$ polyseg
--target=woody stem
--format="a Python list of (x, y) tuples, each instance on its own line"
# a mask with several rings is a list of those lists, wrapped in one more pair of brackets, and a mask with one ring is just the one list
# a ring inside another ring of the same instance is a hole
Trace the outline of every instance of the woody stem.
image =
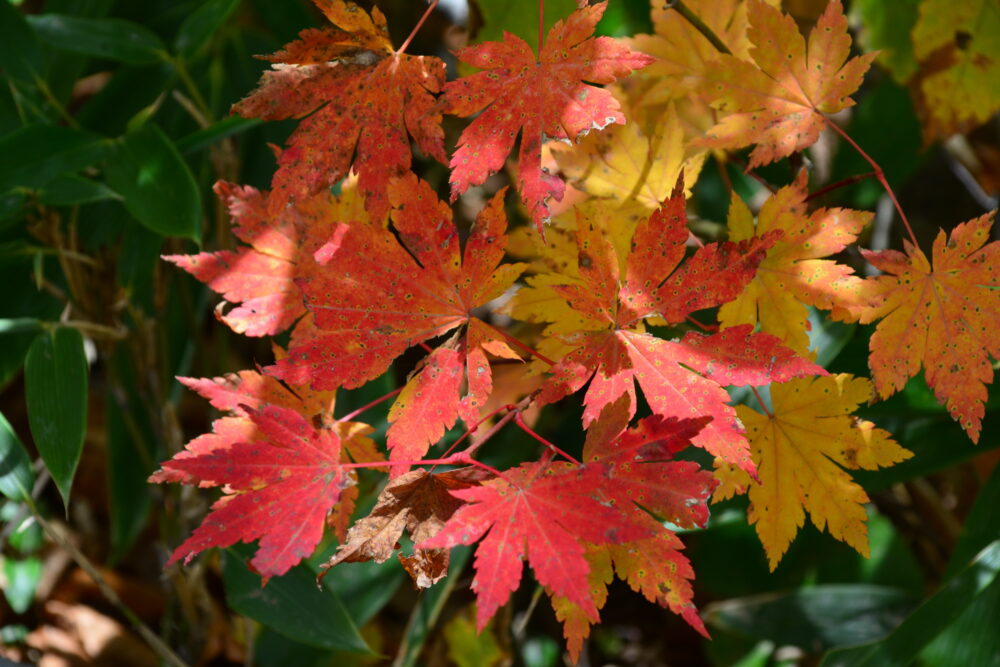
[(843, 129), (827, 116), (823, 116), (826, 123), (857, 151), (861, 157), (867, 161), (873, 169), (875, 177), (883, 187), (890, 198), (914, 246), (918, 246), (918, 242), (905, 214), (902, 209), (893, 190), (889, 184), (880, 165), (863, 150)]
[(515, 418), (515, 423), (526, 433), (552, 451), (559, 454), (569, 461), (577, 465), (581, 465), (580, 461), (565, 452), (549, 441), (539, 435), (524, 422), (521, 413), (517, 412)]
[(731, 51), (726, 45), (704, 21), (696, 14), (681, 0), (667, 0), (666, 5), (667, 9), (673, 9), (680, 14), (712, 44), (715, 49), (724, 54), (732, 55)]
[(341, 422), (349, 421), (360, 414), (377, 405), (399, 394), (403, 390), (403, 386), (379, 398), (376, 399), (349, 413), (336, 420), (336, 421)]
[(396, 51), (397, 56), (405, 52), (411, 42), (426, 20), (436, 7), (439, 1), (440, 0), (432, 0), (427, 9), (409, 35), (400, 47)]

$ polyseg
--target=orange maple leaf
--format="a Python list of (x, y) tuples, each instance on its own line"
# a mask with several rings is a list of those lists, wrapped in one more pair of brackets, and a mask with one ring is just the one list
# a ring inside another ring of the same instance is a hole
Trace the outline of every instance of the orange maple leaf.
[(770, 163), (814, 144), (825, 125), (824, 113), (833, 113), (854, 104), (850, 96), (857, 89), (876, 54), (867, 54), (848, 60), (851, 44), (847, 22), (839, 0), (830, 3), (809, 36), (808, 47), (792, 18), (760, 0), (746, 0), (749, 13), (752, 63), (727, 54), (709, 64), (706, 75), (706, 84), (713, 92), (713, 106), (729, 114), (697, 143), (714, 148), (738, 148), (756, 143), (749, 162), (749, 168)]
[(445, 164), (441, 118), (434, 95), (440, 91), (445, 78), (445, 64), (438, 58), (394, 53), (384, 15), (375, 7), (370, 16), (354, 3), (343, 0), (313, 0), (335, 27), (304, 30), (297, 41), (289, 43), (282, 51), (263, 58), (275, 64), (263, 75), (259, 87), (232, 109), (241, 116), (275, 120), (304, 117), (278, 158), (279, 168), (273, 179), (273, 210), (279, 210), (292, 200), (300, 200), (328, 187), (345, 177), (352, 165), (359, 176), (359, 186), (365, 197), (367, 209), (374, 220), (383, 220), (389, 207), (386, 192), (390, 179), (409, 170), (411, 162), (410, 136), (423, 152)]
[(781, 189), (765, 202), (756, 220), (741, 199), (734, 193), (727, 223), (730, 240), (741, 241), (779, 230), (784, 232), (781, 238), (769, 249), (754, 278), (739, 297), (721, 307), (717, 318), (725, 328), (743, 324), (755, 325), (760, 322), (761, 330), (779, 337), (790, 347), (803, 355), (809, 355), (807, 304), (833, 311), (835, 316), (849, 317), (856, 307), (862, 279), (853, 275), (852, 267), (822, 258), (841, 251), (856, 240), (858, 234), (872, 217), (870, 213), (837, 208), (806, 211), (807, 173), (803, 170), (794, 183)]
[(992, 382), (993, 372), (989, 356), (1000, 359), (1000, 242), (987, 243), (996, 210), (973, 220), (957, 225), (948, 238), (942, 229), (933, 243), (933, 264), (918, 247), (904, 241), (905, 253), (889, 250), (878, 252), (862, 251), (866, 259), (887, 274), (868, 281), (867, 287), (872, 303), (862, 313), (862, 323), (882, 318), (871, 340), (869, 362), (877, 391), (884, 398), (899, 390), (923, 366), (927, 384), (974, 441), (978, 441), (987, 393), (986, 384)]
[(508, 32), (502, 42), (486, 42), (457, 51), (458, 59), (485, 71), (445, 84), (443, 99), (450, 113), (460, 116), (480, 115), (463, 131), (451, 162), (452, 201), (471, 186), (479, 184), (502, 167), (520, 130), (521, 136), (518, 171), (522, 198), (539, 230), (549, 214), (545, 201), (550, 197), (561, 200), (565, 186), (561, 180), (544, 172), (541, 165), (542, 138), (575, 140), (583, 133), (626, 121), (610, 92), (582, 82), (608, 84), (653, 60), (608, 37), (592, 37), (594, 29), (604, 12), (607, 2), (601, 2), (574, 12), (551, 29), (537, 58), (529, 44)]
[(683, 262), (688, 234), (682, 184), (678, 184), (673, 196), (634, 230), (622, 280), (618, 251), (599, 229), (581, 218), (577, 230), (578, 277), (550, 287), (567, 305), (547, 308), (551, 313), (574, 312), (578, 330), (559, 334), (570, 350), (553, 368), (538, 397), (542, 403), (554, 402), (590, 384), (584, 398), (583, 424), (589, 427), (605, 406), (627, 393), (634, 413), (637, 382), (654, 414), (681, 418), (710, 416), (714, 419), (693, 440), (695, 445), (753, 472), (753, 464), (724, 386), (767, 383), (826, 371), (786, 348), (778, 338), (743, 325), (708, 336), (689, 331), (680, 341), (663, 340), (645, 331), (644, 320), (661, 317), (668, 325), (682, 322), (689, 313), (719, 305), (737, 296), (752, 278), (767, 249), (781, 236), (779, 231), (738, 243), (707, 244)]

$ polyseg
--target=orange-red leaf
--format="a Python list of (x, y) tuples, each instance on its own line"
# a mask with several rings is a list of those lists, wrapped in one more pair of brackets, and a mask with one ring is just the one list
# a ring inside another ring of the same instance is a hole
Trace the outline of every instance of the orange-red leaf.
[(220, 181), (215, 186), (215, 192), (227, 206), (234, 224), (232, 233), (249, 245), (236, 251), (164, 256), (222, 295), (228, 302), (241, 304), (227, 313), (217, 308), (217, 316), (235, 331), (250, 336), (274, 335), (286, 329), (305, 312), (301, 296), (293, 281), (313, 262), (309, 254), (323, 242), (332, 228), (332, 197), (324, 192), (296, 208), (285, 209), (276, 215), (268, 215), (268, 195), (253, 188)]
[(359, 176), (359, 186), (365, 196), (367, 209), (374, 220), (383, 220), (389, 206), (386, 192), (390, 179), (409, 170), (411, 162), (410, 136), (423, 152), (445, 163), (441, 117), (435, 98), (445, 80), (445, 64), (438, 58), (394, 53), (383, 14), (376, 8), (370, 16), (354, 3), (343, 0), (313, 0), (335, 27), (304, 30), (296, 41), (266, 59), (274, 63), (270, 71), (265, 72), (257, 89), (232, 108), (239, 115), (270, 120), (304, 118), (288, 140), (288, 146), (278, 157), (279, 168), (271, 184), (274, 191), (273, 211), (278, 211), (291, 201), (301, 201), (345, 178), (352, 166)]
[[(389, 191), (396, 234), (380, 226), (363, 224), (338, 224), (332, 239), (316, 253), (325, 267), (297, 281), (316, 325), (307, 335), (293, 338), (289, 355), (269, 370), (292, 385), (310, 384), (316, 389), (359, 386), (383, 373), (395, 358), (411, 346), (466, 325), (466, 334), (431, 357), (411, 380), (391, 413), (393, 422), (405, 422), (390, 429), (389, 444), (394, 460), (418, 459), (461, 414), (472, 417), (487, 398), (492, 384), (484, 350), (503, 351), (486, 325), (472, 317), (471, 311), (499, 296), (512, 285), (524, 266), (519, 264), (501, 264), (506, 243), (503, 191), (499, 192), (479, 214), (463, 251), (448, 206), (439, 200), (427, 183), (410, 174), (394, 181)], [(464, 378), (469, 391), (464, 398), (459, 395), (459, 387)], [(400, 466), (393, 474), (406, 472)]]
[[(591, 566), (588, 591), (595, 606), (601, 609), (607, 596), (606, 586), (612, 579), (612, 564), (619, 577), (648, 600), (670, 608), (703, 635), (707, 633), (694, 605), (691, 581), (695, 576), (688, 559), (679, 552), (684, 546), (676, 535), (650, 516), (650, 511), (659, 519), (684, 527), (704, 526), (708, 518), (707, 501), (715, 485), (712, 475), (692, 462), (671, 460), (676, 452), (688, 446), (692, 438), (709, 420), (667, 420), (655, 415), (639, 422), (633, 429), (625, 430), (629, 420), (629, 405), (624, 397), (602, 410), (600, 418), (589, 428), (584, 449), (584, 462), (608, 467), (605, 484), (595, 491), (638, 523), (649, 526), (649, 536), (631, 542), (593, 546), (588, 549), (587, 559)], [(564, 633), (571, 656), (575, 660), (593, 621), (581, 608), (564, 597), (554, 596), (553, 603), (557, 616), (564, 624)]]
[(681, 322), (689, 312), (717, 305), (736, 296), (753, 277), (756, 267), (779, 234), (774, 233), (739, 243), (709, 244), (682, 263), (687, 234), (683, 195), (679, 192), (635, 229), (623, 285), (619, 279), (619, 260), (612, 244), (582, 220), (577, 227), (579, 282), (552, 287), (582, 319), (581, 331), (561, 336), (572, 349), (554, 368), (538, 399), (551, 403), (591, 383), (584, 399), (584, 425), (594, 422), (605, 406), (627, 393), (634, 411), (636, 381), (654, 413), (665, 417), (694, 418), (710, 415), (713, 419), (692, 442), (752, 473), (754, 466), (724, 385), (761, 384), (825, 371), (783, 347), (778, 339), (743, 326), (708, 336), (690, 332), (679, 342), (663, 340), (642, 331), (643, 319), (657, 316), (671, 323)]
[(458, 50), (457, 56), (462, 61), (484, 70), (445, 85), (443, 98), (449, 112), (463, 117), (479, 114), (463, 132), (451, 161), (452, 199), (499, 170), (513, 148), (517, 134), (521, 133), (518, 166), (521, 196), (538, 228), (549, 215), (545, 201), (550, 197), (561, 200), (565, 185), (561, 180), (544, 172), (541, 166), (541, 149), (543, 138), (576, 140), (582, 133), (625, 121), (613, 96), (607, 91), (583, 82), (607, 84), (651, 62), (652, 58), (633, 51), (621, 42), (608, 37), (593, 37), (593, 32), (606, 7), (605, 1), (574, 12), (551, 29), (537, 58), (530, 45), (513, 34), (506, 33), (502, 42), (487, 42)]
[(706, 80), (715, 98), (712, 106), (729, 113), (700, 143), (712, 148), (738, 148), (752, 144), (758, 145), (750, 155), (749, 168), (769, 163), (803, 149), (815, 142), (825, 125), (824, 113), (832, 113), (855, 104), (850, 97), (857, 89), (876, 54), (867, 54), (848, 60), (851, 44), (847, 21), (839, 0), (830, 2), (809, 36), (808, 46), (791, 17), (761, 0), (747, 0), (752, 63), (726, 54), (708, 65)]
[(800, 354), (809, 355), (808, 320), (807, 304), (833, 311), (834, 316), (850, 316), (859, 306), (861, 278), (854, 276), (852, 267), (822, 258), (841, 251), (856, 240), (858, 234), (872, 217), (870, 213), (837, 208), (816, 210), (810, 213), (806, 209), (806, 172), (802, 171), (794, 183), (779, 190), (765, 202), (756, 219), (734, 192), (728, 220), (729, 239), (738, 241), (761, 236), (779, 229), (784, 234), (768, 251), (753, 280), (736, 299), (720, 307), (718, 318), (722, 326), (759, 325), (762, 331), (775, 335)]
[(878, 252), (863, 251), (865, 258), (886, 274), (868, 281), (872, 303), (862, 314), (863, 323), (882, 318), (870, 342), (871, 352), (869, 361), (876, 389), (883, 398), (899, 390), (923, 367), (927, 383), (974, 442), (978, 441), (987, 393), (986, 386), (994, 379), (990, 356), (1000, 357), (1000, 242), (988, 243), (996, 211), (959, 225), (947, 236), (942, 229), (933, 243), (933, 264), (920, 249), (906, 242), (905, 253), (890, 250)]

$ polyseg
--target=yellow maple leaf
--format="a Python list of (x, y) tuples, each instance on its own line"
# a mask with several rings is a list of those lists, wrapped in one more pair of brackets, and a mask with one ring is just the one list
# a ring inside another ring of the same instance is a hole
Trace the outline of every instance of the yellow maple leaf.
[(731, 240), (740, 241), (781, 229), (785, 235), (768, 250), (765, 260), (759, 265), (755, 278), (737, 299), (722, 306), (718, 316), (723, 327), (760, 323), (762, 330), (783, 339), (788, 346), (808, 357), (808, 305), (832, 311), (835, 317), (846, 318), (855, 310), (861, 281), (848, 266), (820, 258), (839, 252), (856, 240), (858, 234), (873, 216), (869, 213), (837, 208), (816, 210), (809, 214), (805, 202), (807, 191), (807, 173), (803, 171), (794, 183), (781, 189), (765, 202), (756, 220), (741, 199), (734, 193), (727, 223)]
[(871, 354), (869, 360), (875, 386), (883, 399), (901, 388), (924, 366), (926, 382), (955, 419), (959, 421), (974, 442), (978, 441), (987, 393), (986, 384), (992, 382), (993, 372), (989, 357), (1000, 358), (1000, 242), (987, 243), (996, 210), (955, 227), (948, 238), (942, 229), (933, 244), (933, 264), (920, 249), (904, 241), (905, 253), (889, 250), (878, 252), (862, 251), (866, 259), (886, 274), (865, 282), (871, 304), (860, 314), (863, 324), (882, 318), (870, 342)]
[[(652, 0), (651, 15), (654, 31), (654, 35), (638, 35), (626, 40), (635, 49), (657, 58), (656, 62), (646, 67), (640, 76), (657, 81), (650, 102), (688, 97), (701, 91), (708, 66), (718, 60), (721, 54), (702, 33), (677, 11), (660, 0)], [(687, 0), (686, 4), (726, 46), (736, 58), (748, 60), (750, 43), (747, 37), (747, 12), (745, 0)]]
[(748, 488), (749, 499), (748, 520), (755, 525), (773, 571), (803, 524), (806, 511), (819, 530), (826, 527), (833, 537), (848, 544), (865, 556), (869, 555), (865, 508), (868, 496), (844, 469), (872, 469), (889, 466), (911, 457), (911, 453), (894, 442), (888, 433), (871, 423), (851, 416), (857, 405), (869, 401), (873, 385), (866, 379), (840, 373), (834, 376), (799, 379), (771, 385), (772, 410), (770, 414), (761, 414), (746, 406), (736, 406), (738, 416), (745, 426), (754, 461), (757, 465), (759, 482), (752, 481), (745, 472), (724, 468), (717, 476), (722, 483), (715, 495), (716, 500), (727, 497), (743, 487)]
[(850, 97), (857, 89), (876, 54), (867, 54), (848, 60), (851, 44), (847, 22), (839, 0), (830, 3), (809, 36), (808, 47), (792, 18), (760, 0), (747, 0), (753, 63), (726, 54), (710, 63), (706, 71), (706, 80), (714, 89), (714, 107), (729, 114), (698, 143), (713, 148), (734, 149), (757, 143), (750, 157), (749, 168), (767, 164), (814, 144), (826, 123), (824, 113), (833, 113), (854, 104)]
[(919, 18), (913, 30), (914, 55), (920, 62), (917, 79), (920, 92), (917, 103), (924, 121), (924, 135), (927, 142), (985, 123), (1000, 107), (1000, 4), (993, 0), (957, 2), (953, 0), (924, 0), (919, 7)]
[(649, 213), (669, 197), (682, 169), (684, 174), (684, 182), (689, 185), (685, 194), (690, 195), (690, 186), (696, 182), (707, 152), (703, 149), (685, 150), (687, 138), (675, 108), (671, 103), (650, 135), (643, 132), (638, 123), (614, 126), (603, 132), (591, 132), (577, 144), (553, 144), (552, 152), (562, 172), (575, 187), (594, 197), (609, 198), (624, 206), (634, 202), (641, 204)]

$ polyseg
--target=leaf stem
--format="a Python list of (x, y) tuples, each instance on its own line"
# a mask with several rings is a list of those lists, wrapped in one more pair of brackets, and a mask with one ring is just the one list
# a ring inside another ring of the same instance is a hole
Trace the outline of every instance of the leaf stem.
[(516, 412), (515, 423), (526, 433), (552, 451), (559, 454), (569, 461), (577, 465), (582, 465), (580, 461), (565, 452), (549, 441), (538, 434), (525, 423), (520, 412)]
[(505, 340), (524, 352), (551, 366), (555, 366), (556, 362), (548, 358), (501, 329), (483, 320), (480, 320), (488, 327), (502, 336)]
[(719, 329), (717, 325), (710, 325), (702, 323), (690, 315), (686, 315), (685, 318), (688, 322), (694, 325), (701, 330), (705, 332), (713, 333), (717, 333)]
[(768, 409), (763, 399), (759, 393), (756, 387), (750, 385), (751, 390), (760, 405), (766, 416), (773, 418), (774, 416)]
[(906, 216), (901, 207), (893, 190), (889, 184), (880, 165), (863, 150), (840, 126), (827, 116), (822, 115), (827, 124), (855, 149), (863, 159), (865, 159), (873, 168), (875, 177), (883, 187), (890, 198), (902, 221), (911, 241), (915, 247), (919, 247), (917, 239), (912, 229)]
[(404, 42), (397, 50), (394, 55), (398, 56), (404, 53), (426, 20), (436, 7), (439, 1), (440, 0), (432, 0), (428, 7)]
[(336, 420), (338, 422), (344, 422), (352, 420), (355, 417), (373, 407), (401, 393), (404, 387), (400, 387), (368, 403)]
[(666, 5), (666, 9), (674, 9), (680, 14), (711, 43), (713, 47), (721, 53), (732, 56), (732, 52), (710, 27), (681, 0), (667, 0)]
[(544, 44), (544, 0), (539, 0), (538, 4), (539, 8), (538, 17), (539, 21), (538, 28), (538, 57), (541, 58), (541, 54)]
[[(506, 410), (510, 411), (498, 423), (492, 427), (488, 433), (490, 437), (513, 417), (513, 413), (518, 407), (512, 404), (508, 404), (500, 407), (483, 417), (474, 424), (467, 428), (463, 435), (459, 438), (446, 450), (442, 456), (446, 457), (452, 453), (462, 442), (476, 432), (481, 424), (488, 420), (500, 412)], [(481, 446), (485, 440), (482, 440), (466, 450), (466, 453), (473, 452)]]
[(876, 172), (873, 171), (862, 174), (856, 175), (843, 179), (819, 189), (805, 197), (803, 201), (807, 202), (825, 195), (840, 188), (865, 180), (872, 177), (876, 176)]

